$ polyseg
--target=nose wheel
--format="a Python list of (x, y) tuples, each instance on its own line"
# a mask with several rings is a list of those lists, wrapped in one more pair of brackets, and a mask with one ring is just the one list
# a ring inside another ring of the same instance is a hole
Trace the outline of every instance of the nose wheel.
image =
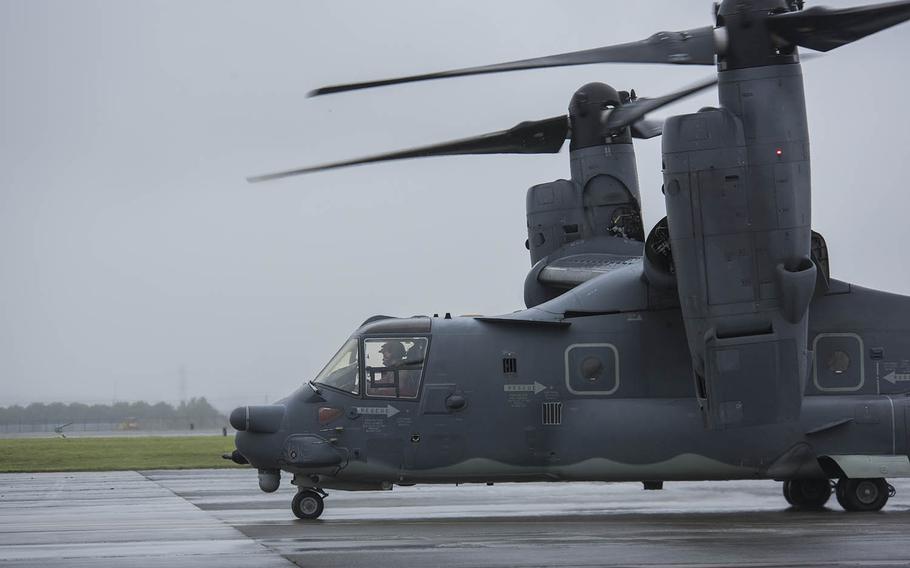
[(291, 508), (295, 516), (304, 520), (312, 520), (318, 518), (322, 513), (324, 509), (324, 498), (326, 495), (325, 491), (308, 488), (299, 490), (292, 500)]

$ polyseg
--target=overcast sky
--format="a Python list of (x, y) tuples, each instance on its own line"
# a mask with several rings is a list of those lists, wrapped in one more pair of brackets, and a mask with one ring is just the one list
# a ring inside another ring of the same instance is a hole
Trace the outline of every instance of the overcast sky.
[[(0, 0), (0, 405), (41, 401), (179, 400), (183, 396), (206, 396), (222, 409), (278, 398), (315, 375), (355, 327), (372, 314), (503, 313), (522, 308), (522, 285), (527, 269), (524, 199), (528, 186), (569, 176), (567, 147), (558, 155), (437, 158), (361, 167), (251, 186), (245, 176), (488, 132), (563, 113), (575, 88), (595, 80), (655, 97), (710, 75), (711, 67), (600, 65), (464, 78), (307, 99), (306, 92), (321, 85), (505, 61), (641, 39), (656, 31), (685, 29), (711, 24), (711, 2), (694, 1), (322, 2), (169, 2)], [(910, 108), (907, 103), (910, 23), (839, 49), (804, 65), (812, 149), (813, 226), (827, 237), (834, 278), (910, 295), (910, 264), (906, 261)], [(646, 227), (663, 216), (659, 139), (636, 144)], [(717, 103), (715, 91), (666, 108), (660, 117)], [(823, 5), (844, 6), (858, 3), (831, 0)]]

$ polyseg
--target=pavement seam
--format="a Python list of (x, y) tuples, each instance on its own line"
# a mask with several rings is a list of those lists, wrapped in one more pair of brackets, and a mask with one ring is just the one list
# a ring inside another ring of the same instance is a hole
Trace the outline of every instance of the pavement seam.
[(301, 566), (293, 560), (284, 555), (277, 549), (267, 545), (262, 542), (247, 535), (231, 524), (200, 507), (157, 480), (152, 478), (144, 471), (135, 471), (140, 475), (151, 482), (172, 494), (176, 497), (189, 504), (216, 522), (229, 528), (238, 534), (244, 539), (249, 541), (258, 547), (269, 553), (276, 555), (286, 561), (292, 566)]

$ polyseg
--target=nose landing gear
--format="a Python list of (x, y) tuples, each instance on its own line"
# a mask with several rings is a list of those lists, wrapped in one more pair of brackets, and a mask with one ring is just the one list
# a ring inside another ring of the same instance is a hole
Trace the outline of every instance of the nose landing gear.
[(316, 488), (304, 488), (299, 490), (292, 500), (291, 508), (295, 516), (304, 520), (312, 520), (318, 518), (322, 513), (324, 509), (324, 499), (327, 495), (323, 490)]

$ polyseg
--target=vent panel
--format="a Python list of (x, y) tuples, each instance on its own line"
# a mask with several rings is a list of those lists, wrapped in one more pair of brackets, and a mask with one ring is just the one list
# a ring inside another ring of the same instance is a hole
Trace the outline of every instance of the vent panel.
[(562, 402), (545, 402), (541, 404), (542, 414), (542, 425), (561, 425), (562, 409)]

